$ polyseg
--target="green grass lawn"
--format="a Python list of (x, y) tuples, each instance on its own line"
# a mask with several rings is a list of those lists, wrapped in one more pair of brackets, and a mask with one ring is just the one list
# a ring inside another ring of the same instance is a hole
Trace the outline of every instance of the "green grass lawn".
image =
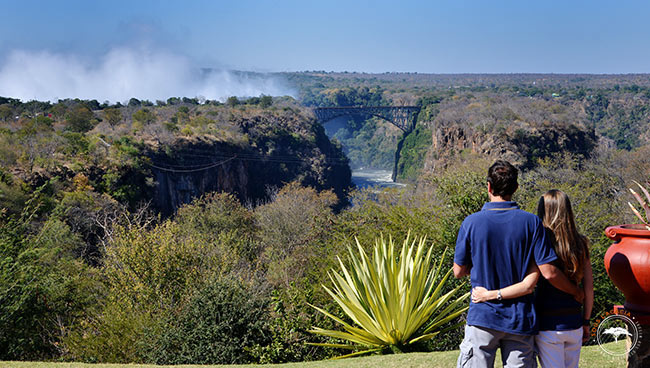
[[(458, 351), (450, 351), (446, 352), (420, 353), (374, 356), (336, 360), (268, 365), (232, 365), (200, 366), (194, 365), (173, 367), (213, 367), (217, 368), (234, 367), (240, 368), (251, 367), (280, 368), (340, 368), (344, 367), (373, 368), (377, 367), (388, 368), (438, 368), (455, 367)], [(109, 364), (58, 363), (40, 362), (0, 362), (0, 368), (133, 368), (145, 368), (162, 367), (153, 365)], [(613, 357), (605, 353), (596, 345), (582, 348), (580, 367), (619, 368), (625, 367), (625, 357)], [(497, 363), (496, 367), (501, 367), (501, 363)]]

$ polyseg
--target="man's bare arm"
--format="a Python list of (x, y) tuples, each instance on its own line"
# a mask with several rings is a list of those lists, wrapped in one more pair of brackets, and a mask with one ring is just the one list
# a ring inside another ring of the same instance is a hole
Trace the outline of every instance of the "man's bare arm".
[(453, 265), (453, 271), (455, 278), (462, 278), (462, 277), (470, 275), (471, 266), (465, 265), (462, 266), (455, 263)]
[(554, 287), (564, 292), (574, 296), (574, 297), (578, 302), (582, 303), (584, 299), (584, 294), (583, 290), (570, 280), (559, 268), (552, 264), (548, 263), (546, 264), (538, 265), (540, 271), (543, 277), (549, 281)]

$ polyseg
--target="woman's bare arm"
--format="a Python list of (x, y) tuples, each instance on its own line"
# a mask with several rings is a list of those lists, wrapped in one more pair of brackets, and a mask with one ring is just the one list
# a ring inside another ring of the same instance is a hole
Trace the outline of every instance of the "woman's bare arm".
[[(540, 275), (540, 270), (534, 262), (530, 263), (527, 273), (523, 280), (500, 290), (502, 299), (511, 299), (530, 294), (533, 292)], [(472, 302), (477, 303), (497, 299), (499, 290), (488, 290), (483, 287), (478, 286), (472, 289)]]

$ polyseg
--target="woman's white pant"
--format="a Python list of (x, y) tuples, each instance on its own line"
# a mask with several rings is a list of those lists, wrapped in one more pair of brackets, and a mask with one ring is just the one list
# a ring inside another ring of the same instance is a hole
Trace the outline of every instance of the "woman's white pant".
[(539, 359), (540, 364), (542, 368), (578, 368), (580, 351), (582, 344), (583, 329), (579, 328), (574, 330), (560, 331), (539, 331), (539, 334), (535, 336), (535, 344)]

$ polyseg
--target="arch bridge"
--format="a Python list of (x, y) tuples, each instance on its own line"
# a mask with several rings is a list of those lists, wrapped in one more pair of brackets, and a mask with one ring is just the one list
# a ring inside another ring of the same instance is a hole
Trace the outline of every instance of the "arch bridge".
[(314, 112), (319, 121), (324, 124), (329, 121), (342, 116), (356, 115), (369, 116), (376, 116), (388, 121), (399, 128), (406, 133), (411, 132), (415, 127), (416, 119), (420, 110), (420, 106), (347, 106), (345, 107), (325, 107), (315, 108)]

